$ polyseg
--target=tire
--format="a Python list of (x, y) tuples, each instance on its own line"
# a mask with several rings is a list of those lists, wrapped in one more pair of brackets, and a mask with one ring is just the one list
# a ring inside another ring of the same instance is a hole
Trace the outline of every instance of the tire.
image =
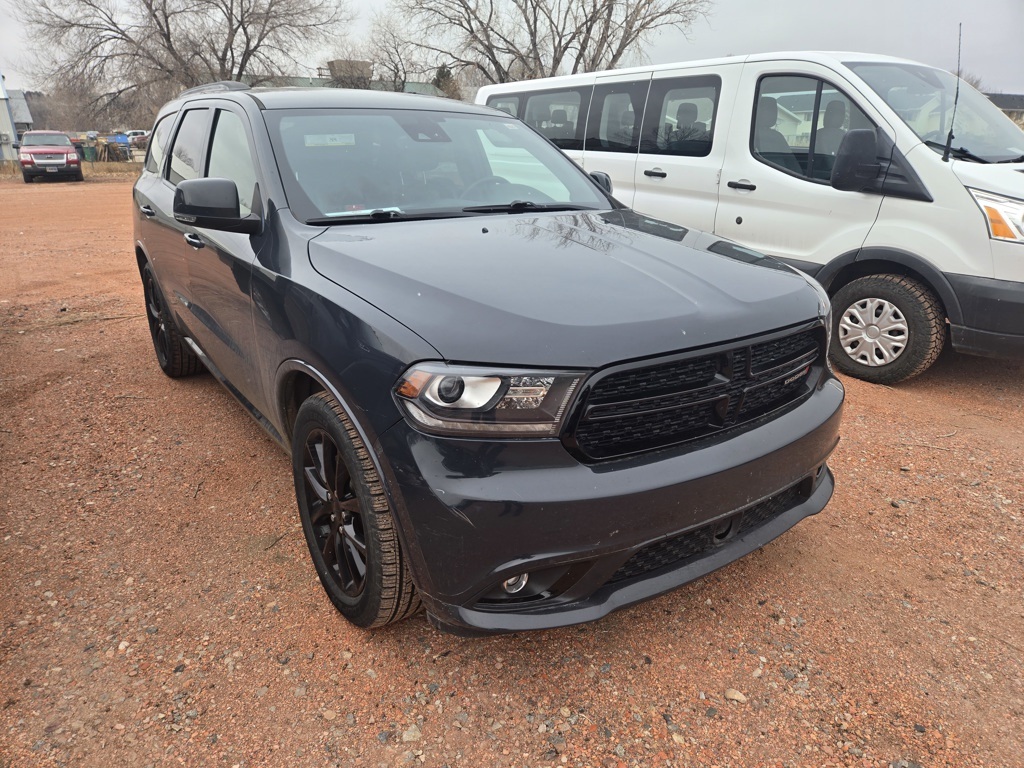
[(882, 274), (856, 279), (842, 287), (833, 297), (833, 332), (830, 352), (833, 364), (843, 373), (878, 384), (893, 384), (920, 374), (934, 363), (944, 346), (946, 334), (945, 313), (939, 300), (924, 284), (912, 278), (894, 274)]
[(33, 183), (33, 178), (31, 175), (23, 173), (23, 179), (24, 183), (29, 184)]
[(322, 392), (307, 399), (298, 411), (292, 442), (292, 458), (295, 488), (302, 526), (314, 565), (324, 590), (340, 613), (354, 625), (364, 628), (380, 627), (407, 618), (420, 610), (421, 605), (401, 547), (388, 501), (369, 453), (347, 415), (329, 394)]
[(77, 182), (84, 182), (84, 176), (83, 172), (79, 171), (74, 180)]
[(143, 269), (142, 275), (149, 328), (159, 366), (166, 375), (172, 378), (179, 378), (196, 374), (203, 369), (201, 360), (184, 341), (173, 322), (151, 266), (148, 262)]

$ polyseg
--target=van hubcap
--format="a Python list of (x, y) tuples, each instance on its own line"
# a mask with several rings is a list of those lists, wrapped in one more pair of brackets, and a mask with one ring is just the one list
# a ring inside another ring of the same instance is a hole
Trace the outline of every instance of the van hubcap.
[(845, 309), (839, 321), (839, 339), (842, 349), (854, 362), (871, 367), (886, 365), (896, 360), (905, 350), (908, 342), (909, 328), (906, 319), (897, 306), (883, 299), (875, 298), (865, 298), (857, 301)]

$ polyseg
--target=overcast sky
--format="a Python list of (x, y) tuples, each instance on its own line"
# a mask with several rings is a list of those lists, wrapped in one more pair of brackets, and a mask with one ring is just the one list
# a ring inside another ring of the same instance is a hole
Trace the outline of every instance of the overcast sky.
[[(956, 69), (958, 23), (963, 22), (962, 70), (980, 77), (988, 90), (1024, 94), (1024, 0), (989, 0), (982, 2), (951, 0), (717, 0), (711, 17), (694, 25), (687, 36), (677, 32), (662, 33), (644, 52), (649, 62), (658, 63), (777, 50), (836, 50), (880, 53), (912, 59), (950, 70)], [(29, 77), (25, 61), (31, 52), (23, 31), (10, 14), (11, 0), (0, 0), (0, 67), (10, 89), (39, 87)], [(366, 0), (350, 0), (352, 7), (360, 11), (360, 23), (354, 26), (357, 35), (363, 32), (373, 8), (383, 5)], [(321, 62), (308, 62), (311, 69)]]

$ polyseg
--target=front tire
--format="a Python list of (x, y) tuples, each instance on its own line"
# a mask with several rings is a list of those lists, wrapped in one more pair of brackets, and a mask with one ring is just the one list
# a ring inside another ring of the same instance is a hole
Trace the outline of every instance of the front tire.
[(407, 618), (420, 610), (421, 606), (401, 547), (388, 501), (369, 453), (353, 424), (338, 403), (325, 391), (305, 400), (297, 413), (292, 444), (293, 475), (302, 526), (315, 568), (325, 591), (335, 606), (352, 624), (364, 628), (380, 627)]
[(27, 173), (23, 173), (23, 179), (24, 183), (29, 184), (33, 183), (33, 177)]
[(199, 358), (185, 342), (175, 326), (168, 310), (151, 265), (147, 263), (143, 268), (142, 275), (149, 328), (160, 368), (169, 377), (178, 378), (198, 373), (203, 367)]
[(843, 373), (878, 384), (893, 384), (920, 374), (932, 365), (942, 351), (946, 335), (945, 315), (939, 299), (920, 281), (902, 275), (882, 274), (856, 279), (842, 287), (832, 298), (834, 315), (831, 354), (833, 364)]

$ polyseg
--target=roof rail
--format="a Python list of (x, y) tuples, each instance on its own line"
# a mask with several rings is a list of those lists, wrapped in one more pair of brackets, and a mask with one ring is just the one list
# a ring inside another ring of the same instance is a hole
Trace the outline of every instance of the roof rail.
[(221, 81), (205, 84), (188, 89), (178, 94), (178, 98), (198, 94), (231, 91), (249, 90), (250, 86), (246, 83), (230, 80), (228, 81)]

